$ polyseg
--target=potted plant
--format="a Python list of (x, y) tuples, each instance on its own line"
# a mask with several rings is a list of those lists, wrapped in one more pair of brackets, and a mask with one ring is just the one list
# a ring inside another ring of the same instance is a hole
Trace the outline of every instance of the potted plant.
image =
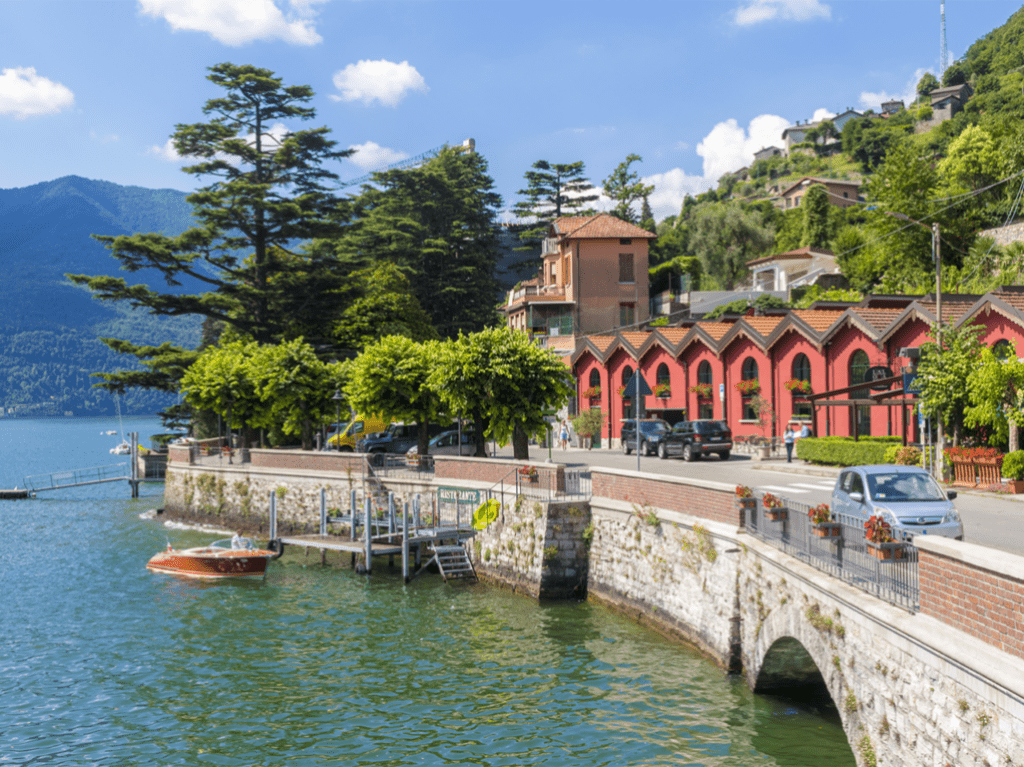
[(518, 474), (529, 482), (538, 482), (538, 472), (535, 466), (526, 465), (518, 468)]
[(828, 538), (839, 537), (841, 526), (839, 522), (834, 521), (829, 505), (824, 503), (810, 509), (808, 513), (812, 528), (812, 532), (814, 536)]
[(751, 379), (747, 380), (742, 380), (734, 384), (734, 388), (744, 396), (750, 396), (759, 392), (760, 388), (759, 381), (756, 379)]
[(707, 399), (711, 397), (712, 388), (711, 384), (699, 383), (689, 387), (688, 391), (697, 395), (698, 399)]
[(659, 383), (654, 386), (653, 391), (654, 396), (658, 398), (667, 398), (671, 396), (670, 384)]
[(737, 508), (741, 515), (740, 525), (746, 524), (748, 514), (752, 516), (756, 510), (757, 504), (757, 500), (754, 496), (751, 488), (744, 485), (736, 485), (735, 492)]
[(601, 393), (601, 387), (594, 385), (583, 391), (582, 395), (584, 398), (595, 399), (599, 397)]
[(765, 493), (762, 499), (762, 504), (765, 510), (766, 516), (770, 521), (783, 521), (787, 519), (788, 515), (788, 509), (785, 505), (782, 499), (770, 493)]
[(1024, 493), (1024, 449), (1005, 454), (1002, 465), (1002, 473), (1011, 489), (1014, 494)]
[(884, 561), (903, 558), (904, 543), (893, 540), (891, 525), (880, 516), (873, 514), (865, 524), (865, 538), (868, 553), (879, 560)]
[(810, 381), (806, 381), (801, 379), (789, 379), (784, 384), (785, 388), (796, 396), (811, 394), (812, 392)]

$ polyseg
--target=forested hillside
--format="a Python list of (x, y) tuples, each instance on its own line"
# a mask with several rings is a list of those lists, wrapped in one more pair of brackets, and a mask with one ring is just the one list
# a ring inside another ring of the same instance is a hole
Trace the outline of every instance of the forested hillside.
[[(929, 227), (937, 221), (942, 236), (943, 290), (979, 293), (1002, 284), (1021, 284), (1023, 247), (1017, 243), (1003, 249), (977, 233), (1018, 219), (1024, 180), (1024, 8), (1003, 25), (972, 45), (963, 58), (945, 70), (941, 87), (969, 84), (973, 92), (962, 111), (944, 122), (934, 121), (929, 93), (941, 84), (928, 73), (918, 86), (918, 98), (899, 113), (884, 118), (870, 110), (862, 117), (849, 120), (834, 141), (817, 140), (795, 147), (790, 156), (757, 161), (743, 173), (724, 176), (716, 189), (686, 201), (679, 215), (660, 223), (652, 257), (658, 289), (667, 285), (667, 274), (689, 273), (703, 289), (728, 289), (745, 283), (747, 260), (808, 245), (833, 250), (853, 291), (922, 293), (934, 290), (935, 281)], [(780, 192), (804, 175), (858, 180), (863, 203), (844, 209), (828, 204), (823, 192), (800, 207), (784, 211), (773, 204)], [(922, 227), (892, 214), (900, 214), (927, 225)]]
[[(118, 265), (105, 248), (89, 235), (153, 231), (176, 235), (191, 224), (191, 210), (182, 192), (128, 187), (70, 176), (20, 189), (0, 190), (0, 271), (5, 277), (4, 301), (0, 305), (0, 406), (22, 413), (52, 413), (101, 414), (115, 411), (111, 395), (92, 389), (91, 372), (111, 371), (131, 365), (132, 360), (114, 353), (97, 339), (108, 336), (131, 338), (142, 343), (170, 340), (193, 347), (199, 340), (198, 321), (185, 318), (155, 318), (143, 312), (99, 303), (87, 291), (69, 284), (64, 273), (86, 271), (98, 274), (118, 274)], [(135, 390), (126, 398), (130, 412), (154, 412), (169, 403), (167, 395)], [(143, 280), (160, 280), (157, 274), (141, 274)]]

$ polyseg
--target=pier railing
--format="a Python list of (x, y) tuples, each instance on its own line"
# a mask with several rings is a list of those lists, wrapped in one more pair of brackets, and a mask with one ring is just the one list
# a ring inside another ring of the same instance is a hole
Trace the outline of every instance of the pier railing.
[(23, 481), (27, 489), (32, 492), (36, 492), (116, 481), (124, 481), (132, 478), (130, 465), (125, 463), (101, 467), (96, 467), (29, 476), (25, 477)]
[(916, 611), (920, 605), (918, 550), (911, 542), (912, 538), (899, 530), (892, 530), (897, 545), (888, 547), (891, 559), (880, 559), (870, 551), (864, 533), (863, 519), (840, 514), (832, 516), (837, 526), (836, 534), (818, 537), (808, 515), (811, 506), (794, 500), (782, 499), (788, 511), (784, 520), (770, 521), (762, 502), (763, 493), (755, 493), (758, 504), (755, 510), (747, 512), (746, 528), (749, 533), (812, 566), (892, 604)]

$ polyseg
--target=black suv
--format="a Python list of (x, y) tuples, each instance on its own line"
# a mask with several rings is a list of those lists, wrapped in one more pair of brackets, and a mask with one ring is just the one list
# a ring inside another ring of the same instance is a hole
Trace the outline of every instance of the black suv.
[[(368, 434), (358, 441), (356, 447), (358, 453), (383, 453), (404, 454), (412, 447), (418, 445), (419, 426), (415, 423), (408, 424), (392, 423), (386, 432), (378, 432)], [(428, 432), (431, 438), (452, 427), (429, 423)]]
[(732, 445), (731, 431), (724, 422), (715, 420), (695, 420), (680, 422), (660, 440), (658, 447), (659, 458), (665, 459), (672, 455), (681, 454), (684, 460), (690, 461), (710, 453), (716, 453), (723, 461), (729, 458)]
[(661, 440), (671, 430), (671, 426), (666, 422), (660, 419), (643, 419), (639, 420), (640, 438), (640, 447), (637, 448), (636, 431), (637, 423), (635, 419), (623, 421), (620, 434), (621, 445), (624, 454), (628, 455), (634, 449), (638, 449), (641, 454), (652, 455), (658, 451)]

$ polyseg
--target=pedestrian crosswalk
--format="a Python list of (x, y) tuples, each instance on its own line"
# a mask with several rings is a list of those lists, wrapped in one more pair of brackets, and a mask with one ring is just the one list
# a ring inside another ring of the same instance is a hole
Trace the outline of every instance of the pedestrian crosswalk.
[(835, 484), (833, 480), (822, 479), (811, 482), (796, 482), (785, 485), (760, 485), (758, 489), (774, 491), (774, 492), (794, 494), (806, 494), (813, 491), (826, 491), (830, 493), (833, 489)]

